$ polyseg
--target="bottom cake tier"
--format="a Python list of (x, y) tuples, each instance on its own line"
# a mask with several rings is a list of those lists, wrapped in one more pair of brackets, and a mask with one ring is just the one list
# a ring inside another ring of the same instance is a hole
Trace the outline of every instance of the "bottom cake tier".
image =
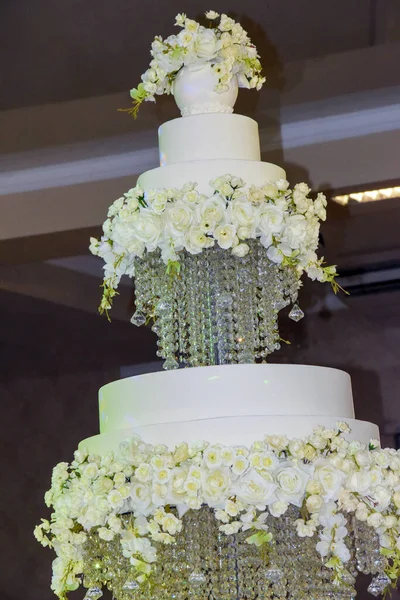
[(377, 425), (355, 419), (350, 378), (348, 374), (336, 369), (299, 365), (254, 365), (229, 365), (193, 368), (135, 376), (110, 383), (101, 388), (99, 395), (100, 421), (100, 434), (82, 441), (79, 447), (86, 447), (91, 453), (102, 454), (116, 450), (122, 441), (136, 434), (146, 442), (154, 445), (163, 444), (171, 448), (182, 442), (193, 443), (201, 440), (213, 444), (250, 446), (254, 441), (261, 440), (267, 435), (284, 435), (290, 438), (305, 438), (318, 426), (335, 429), (338, 421), (345, 421), (351, 429), (346, 438), (367, 443), (372, 439), (380, 438)]

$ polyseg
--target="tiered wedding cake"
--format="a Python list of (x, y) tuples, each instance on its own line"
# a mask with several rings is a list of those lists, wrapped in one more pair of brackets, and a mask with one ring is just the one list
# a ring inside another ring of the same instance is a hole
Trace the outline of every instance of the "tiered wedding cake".
[(52, 487), (44, 499), (54, 512), (34, 530), (38, 541), (55, 549), (52, 588), (62, 600), (82, 583), (87, 589), (85, 600), (98, 600), (107, 587), (117, 600), (283, 600), (327, 600), (354, 600), (357, 571), (374, 575), (368, 589), (376, 597), (395, 583), (400, 572), (400, 456), (393, 449), (380, 449), (378, 427), (354, 418), (350, 377), (340, 370), (310, 366), (265, 364), (268, 355), (279, 348), (278, 312), (293, 304), (288, 316), (296, 322), (304, 316), (297, 303), (302, 274), (332, 285), (336, 292), (335, 270), (317, 256), (319, 221), (325, 219), (326, 198), (321, 193), (313, 200), (305, 183), (290, 188), (281, 167), (261, 161), (257, 122), (232, 113), (238, 86), (260, 88), (264, 82), (257, 52), (242, 27), (227, 16), (210, 11), (205, 15), (215, 26), (209, 29), (179, 14), (176, 21), (183, 31), (164, 40), (156, 36), (152, 46), (153, 61), (133, 94), (135, 115), (142, 100), (154, 100), (154, 94), (173, 93), (183, 116), (162, 125), (159, 131), (160, 167), (140, 175), (137, 185), (111, 205), (101, 240), (91, 239), (91, 251), (105, 260), (104, 292), (99, 311), (109, 313), (122, 274), (135, 278), (135, 312), (131, 320), (134, 325), (152, 324), (165, 371), (110, 382), (100, 390), (100, 434), (82, 441), (71, 464), (61, 463), (53, 470)]

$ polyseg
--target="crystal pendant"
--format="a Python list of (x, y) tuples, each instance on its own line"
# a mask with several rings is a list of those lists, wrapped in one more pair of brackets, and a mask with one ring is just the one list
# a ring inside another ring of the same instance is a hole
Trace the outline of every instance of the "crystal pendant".
[(124, 584), (122, 588), (125, 591), (133, 591), (138, 590), (140, 586), (138, 582), (134, 580), (127, 580)]
[(173, 370), (178, 368), (179, 367), (179, 363), (173, 357), (169, 357), (164, 361), (163, 366), (163, 368), (166, 370)]
[(139, 327), (145, 324), (146, 322), (146, 317), (142, 312), (138, 311), (136, 311), (133, 315), (130, 320), (131, 323), (136, 326)]
[(283, 575), (282, 570), (274, 566), (270, 566), (265, 572), (265, 576), (270, 582), (275, 583), (276, 583), (282, 579)]
[(198, 587), (200, 586), (206, 582), (206, 578), (203, 572), (199, 571), (192, 571), (188, 579), (190, 585), (194, 587)]
[(295, 304), (289, 313), (289, 318), (296, 322), (300, 321), (304, 316), (304, 313), (297, 304)]
[(84, 598), (84, 600), (97, 600), (103, 596), (103, 594), (102, 590), (98, 587), (94, 587), (89, 589), (88, 589)]
[(380, 574), (374, 577), (367, 589), (369, 593), (376, 597), (382, 594), (386, 588), (391, 582), (390, 578), (385, 574)]

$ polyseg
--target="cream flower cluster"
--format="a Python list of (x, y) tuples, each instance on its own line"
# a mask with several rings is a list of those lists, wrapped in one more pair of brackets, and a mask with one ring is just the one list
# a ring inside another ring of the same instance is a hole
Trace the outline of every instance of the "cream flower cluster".
[[(248, 543), (259, 545), (270, 542), (272, 536), (267, 527), (267, 516), (278, 518), (292, 505), (299, 507), (302, 517), (295, 522), (297, 535), (315, 538), (316, 547), (326, 565), (334, 570), (338, 579), (344, 574), (349, 552), (345, 543), (348, 514), (374, 528), (379, 537), (382, 555), (386, 556), (386, 573), (392, 580), (396, 579), (400, 564), (400, 452), (390, 449), (380, 449), (378, 441), (371, 440), (369, 445), (346, 440), (344, 434), (350, 430), (346, 423), (338, 423), (337, 429), (316, 428), (310, 436), (303, 440), (271, 435), (247, 448), (242, 446), (229, 447), (201, 442), (190, 445), (183, 443), (171, 451), (165, 446), (150, 446), (136, 436), (122, 443), (117, 453), (103, 456), (89, 455), (83, 450), (76, 451), (72, 464), (60, 463), (53, 471), (51, 490), (45, 496), (46, 504), (54, 509), (50, 520), (42, 520), (35, 530), (35, 536), (45, 546), (53, 547), (57, 555), (53, 565), (52, 589), (60, 597), (79, 586), (83, 551), (88, 531), (106, 541), (119, 539), (123, 556), (127, 558), (136, 570), (138, 583), (144, 581), (157, 557), (154, 542), (173, 543), (182, 526), (182, 517), (188, 509), (197, 510), (206, 504), (213, 509), (221, 531), (227, 535), (249, 530)], [(133, 519), (120, 518), (123, 513), (131, 513)], [(170, 512), (170, 506), (176, 506), (178, 517)]]
[(258, 239), (267, 250), (267, 255), (271, 261), (282, 266), (296, 268), (299, 278), (305, 270), (311, 279), (332, 282), (336, 273), (335, 267), (323, 267), (323, 260), (317, 257), (316, 250), (318, 246), (320, 221), (326, 218), (326, 198), (321, 192), (314, 200), (310, 198), (310, 188), (304, 183), (299, 183), (289, 190), (289, 183), (283, 179), (267, 183), (262, 187), (247, 186), (242, 179), (229, 175), (224, 175), (210, 182), (213, 192), (210, 196), (199, 193), (196, 183), (188, 183), (180, 189), (155, 189), (145, 192), (139, 187), (133, 188), (113, 203), (108, 212), (108, 217), (103, 226), (104, 236), (99, 240), (91, 238), (90, 251), (105, 261), (104, 293), (101, 309), (108, 310), (111, 306), (111, 299), (122, 275), (134, 276), (134, 259), (143, 257), (144, 253), (159, 250), (165, 264), (178, 262), (181, 251), (197, 254), (215, 244), (239, 257), (244, 257), (249, 251), (248, 239)]
[(215, 88), (217, 92), (223, 92), (228, 89), (231, 80), (236, 76), (239, 87), (260, 89), (265, 81), (261, 74), (261, 66), (256, 48), (251, 42), (246, 31), (236, 22), (225, 14), (220, 15), (214, 11), (207, 11), (206, 16), (210, 26), (205, 27), (183, 14), (177, 14), (175, 25), (179, 26), (182, 30), (176, 35), (171, 35), (164, 40), (160, 36), (156, 36), (151, 47), (152, 58), (149, 69), (142, 75), (142, 81), (137, 88), (131, 89), (131, 96), (136, 103), (136, 111), (142, 100), (155, 101), (155, 95), (170, 94), (175, 77), (182, 67), (186, 66), (193, 69), (199, 69), (209, 62), (217, 77), (218, 82)]

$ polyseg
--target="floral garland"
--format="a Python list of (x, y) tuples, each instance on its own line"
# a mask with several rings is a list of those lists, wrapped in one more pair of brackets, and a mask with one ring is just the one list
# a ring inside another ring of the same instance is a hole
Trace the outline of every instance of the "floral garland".
[[(339, 422), (336, 429), (317, 428), (304, 440), (272, 435), (248, 448), (240, 446), (229, 447), (201, 442), (190, 445), (184, 442), (171, 451), (165, 446), (150, 446), (136, 436), (122, 443), (117, 454), (110, 453), (104, 456), (90, 455), (84, 449), (76, 451), (72, 464), (60, 463), (53, 470), (51, 490), (45, 494), (45, 503), (54, 510), (49, 520), (44, 520), (35, 530), (35, 536), (42, 545), (53, 547), (58, 556), (53, 563), (52, 589), (62, 599), (68, 591), (79, 587), (83, 565), (83, 547), (89, 533), (107, 541), (119, 538), (122, 552), (134, 568), (138, 584), (146, 580), (157, 557), (153, 542), (172, 543), (182, 527), (181, 517), (188, 509), (197, 510), (206, 505), (213, 509), (220, 531), (228, 535), (249, 530), (248, 544), (267, 545), (272, 537), (266, 524), (266, 516), (280, 517), (293, 505), (301, 508), (302, 517), (295, 522), (298, 536), (315, 537), (317, 550), (326, 566), (334, 571), (336, 579), (340, 581), (350, 556), (345, 543), (347, 514), (371, 526), (379, 536), (380, 550), (385, 559), (385, 575), (395, 585), (400, 569), (400, 452), (393, 449), (381, 449), (377, 440), (371, 440), (369, 445), (346, 440), (343, 434), (350, 431), (347, 423)], [(171, 505), (177, 507), (178, 517), (169, 511)], [(123, 519), (122, 514), (132, 513), (132, 520)]]
[(218, 92), (223, 92), (227, 90), (232, 79), (236, 76), (239, 87), (260, 89), (265, 81), (261, 74), (261, 66), (256, 48), (251, 42), (246, 31), (236, 22), (225, 14), (220, 15), (214, 11), (209, 11), (204, 14), (210, 22), (209, 27), (205, 27), (193, 20), (188, 18), (183, 13), (177, 15), (175, 25), (183, 28), (178, 35), (171, 35), (164, 40), (160, 36), (156, 36), (151, 47), (151, 54), (152, 58), (149, 69), (142, 75), (142, 81), (137, 88), (133, 88), (130, 93), (134, 101), (133, 107), (127, 111), (136, 117), (140, 104), (144, 101), (155, 101), (155, 95), (171, 94), (173, 82), (178, 72), (185, 66), (197, 70), (209, 62), (219, 81), (214, 89)]
[(305, 183), (299, 183), (289, 190), (289, 183), (283, 178), (260, 187), (249, 186), (241, 179), (228, 174), (209, 182), (214, 192), (208, 196), (199, 192), (196, 183), (188, 183), (180, 189), (155, 189), (144, 192), (139, 186), (131, 189), (112, 204), (108, 212), (108, 218), (103, 225), (104, 234), (100, 240), (91, 237), (90, 251), (105, 261), (103, 286), (104, 292), (99, 310), (108, 312), (122, 275), (134, 276), (134, 259), (143, 257), (144, 253), (159, 250), (170, 271), (179, 271), (179, 256), (182, 251), (197, 254), (216, 244), (224, 250), (230, 250), (236, 257), (243, 257), (250, 251), (246, 240), (257, 238), (267, 250), (268, 258), (283, 268), (289, 266), (295, 268), (300, 278), (304, 270), (312, 280), (331, 282), (336, 292), (339, 287), (335, 281), (336, 270), (335, 266), (324, 266), (323, 258), (318, 258), (316, 252), (319, 240), (320, 220), (326, 220), (326, 197), (320, 192), (314, 201), (309, 197), (310, 189)]

